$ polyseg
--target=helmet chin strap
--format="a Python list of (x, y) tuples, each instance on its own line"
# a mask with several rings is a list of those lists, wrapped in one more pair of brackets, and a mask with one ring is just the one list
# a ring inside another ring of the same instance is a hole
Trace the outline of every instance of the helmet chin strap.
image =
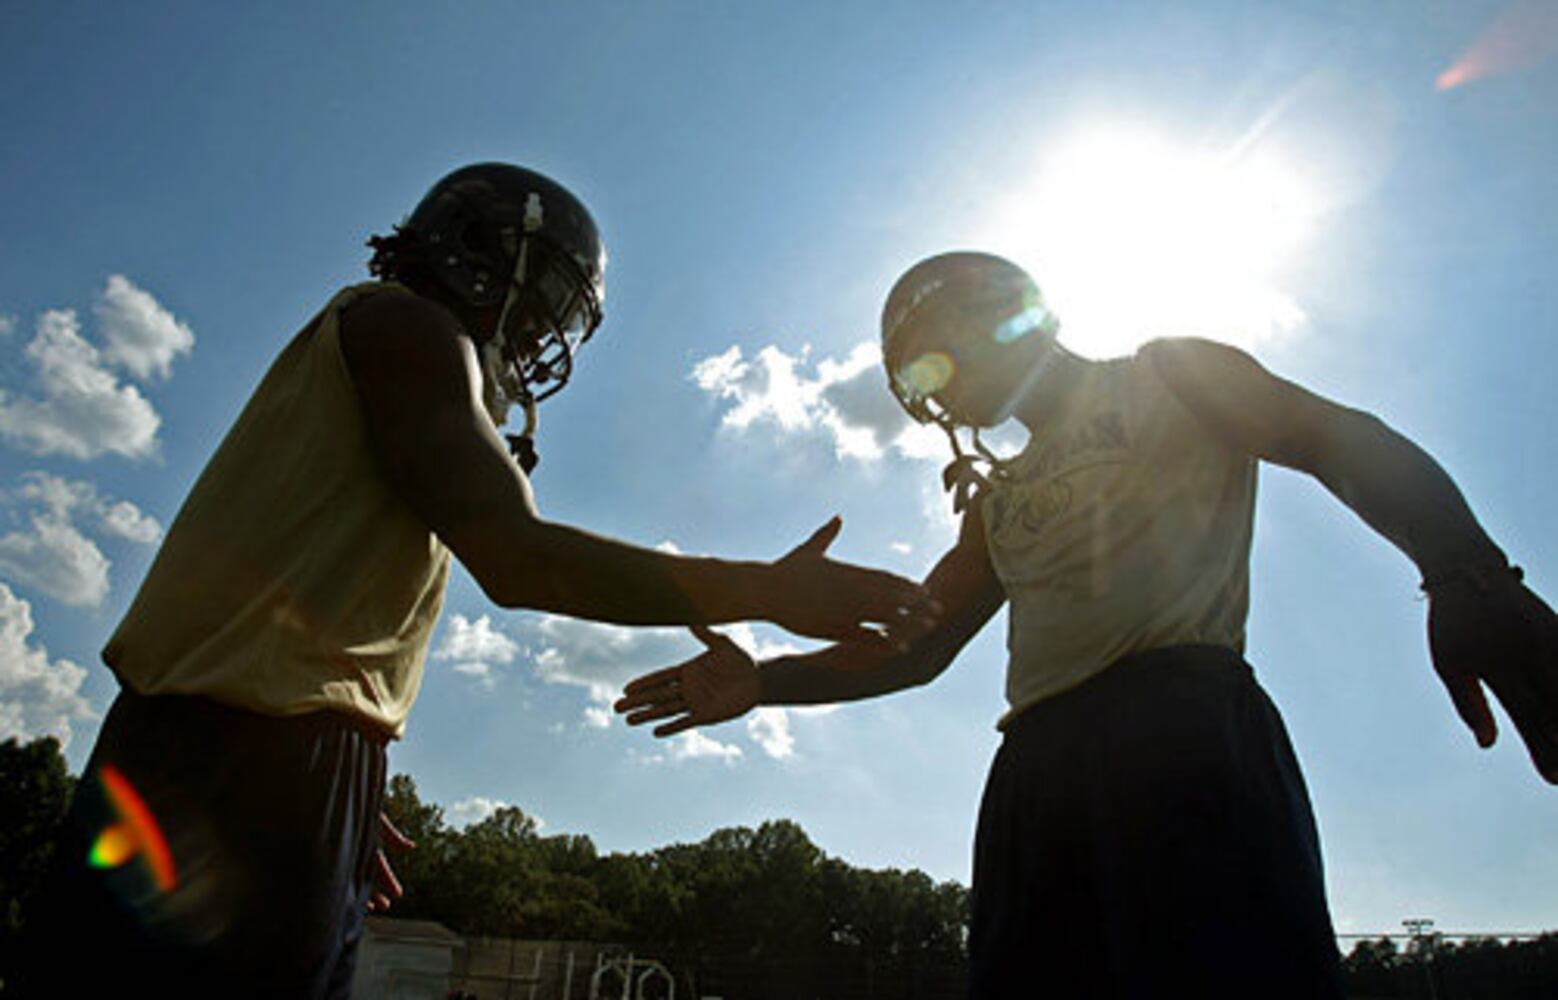
[[(956, 432), (959, 426), (949, 411), (942, 409), (936, 416), (936, 422), (947, 435), (955, 457), (943, 470), (942, 477), (945, 490), (953, 493), (953, 513), (960, 513), (967, 508), (973, 496), (990, 486), (992, 479), (1002, 479), (1007, 473), (1008, 460), (1000, 458), (983, 443), (978, 426), (971, 426), (971, 441), (974, 453), (965, 453)], [(1045, 352), (1013, 393), (1014, 402), (1033, 390), (1059, 360), (1061, 349), (1053, 338)]]
[[(990, 451), (980, 438), (979, 427), (972, 428), (971, 440), (975, 455), (964, 452), (956, 432), (956, 425), (947, 414), (945, 419), (937, 419), (937, 423), (947, 435), (955, 457), (944, 469), (942, 475), (944, 489), (953, 494), (953, 513), (963, 513), (974, 495), (990, 486), (990, 478), (1000, 478), (1004, 471), (1004, 461)], [(982, 465), (988, 467), (988, 473), (980, 470)]]

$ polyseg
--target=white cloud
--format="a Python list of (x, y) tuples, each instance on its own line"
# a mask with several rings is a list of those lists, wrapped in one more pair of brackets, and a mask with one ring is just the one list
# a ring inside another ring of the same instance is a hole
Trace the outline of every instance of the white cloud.
[[(502, 808), (512, 808), (514, 804), (501, 800), (478, 796), (473, 796), (457, 802), (449, 807), (447, 814), (452, 824), (461, 827), (467, 827), (485, 820)], [(533, 821), (538, 831), (545, 826), (543, 819), (526, 813), (527, 817)]]
[(890, 543), (890, 548), (895, 552), (901, 555), (909, 555), (913, 553), (913, 547), (910, 543), (899, 541)]
[(0, 494), (0, 500), (7, 508), (19, 504), (31, 505), (28, 530), (14, 530), (0, 537), (0, 575), (74, 606), (97, 606), (108, 593), (111, 563), (95, 543), (74, 522), (78, 512), (94, 518), (102, 531), (143, 544), (153, 544), (161, 538), (161, 525), (130, 502), (102, 497), (90, 482), (69, 480), (36, 471), (23, 474), (20, 487)]
[(746, 727), (748, 735), (769, 756), (776, 759), (783, 759), (793, 755), (795, 740), (790, 731), (788, 714), (785, 709), (776, 707), (759, 707), (747, 716)]
[(496, 686), (496, 679), (490, 665), (484, 662), (461, 662), (453, 665), (452, 669), (456, 672), (470, 678), (485, 690), (493, 690)]
[(162, 537), (162, 525), (128, 500), (114, 500), (99, 494), (93, 483), (56, 477), (45, 472), (26, 472), (19, 487), (0, 493), (0, 504), (9, 508), (19, 505), (31, 506), (28, 530), (17, 530), (0, 537), (0, 575), (26, 587), (32, 587), (65, 604), (82, 607), (98, 606), (108, 594), (110, 561), (75, 522), (79, 513), (93, 518), (101, 531), (150, 546)]
[[(683, 628), (634, 628), (579, 620), (560, 616), (544, 616), (537, 627), (542, 648), (535, 660), (536, 675), (545, 682), (583, 687), (592, 703), (583, 710), (583, 724), (591, 728), (607, 728), (612, 717), (611, 705), (627, 682), (642, 673), (683, 662), (700, 653), (703, 647)], [(776, 706), (757, 709), (747, 721), (747, 735), (770, 756), (780, 758), (793, 754), (794, 740), (789, 731), (788, 710)], [(715, 741), (694, 730), (679, 735), (670, 741), (669, 759), (709, 756), (740, 757), (740, 748)], [(748, 623), (735, 623), (718, 629), (756, 658), (764, 659), (799, 651), (793, 644), (761, 640)], [(652, 762), (664, 758), (658, 755), (643, 758)]]
[(443, 628), (441, 639), (432, 655), (436, 661), (453, 661), (453, 670), (474, 680), (486, 688), (492, 688), (496, 682), (493, 665), (512, 663), (521, 650), (518, 643), (491, 623), (490, 615), (483, 615), (473, 621), (458, 613), (450, 616)]
[(695, 729), (685, 731), (669, 739), (668, 754), (673, 761), (704, 758), (713, 758), (733, 762), (743, 756), (742, 750), (737, 746), (717, 741)]
[(141, 511), (136, 505), (128, 501), (117, 501), (106, 506), (101, 512), (101, 522), (105, 531), (128, 540), (148, 545), (157, 543), (162, 538), (162, 528), (157, 520)]
[(3, 314), (0, 314), (0, 337), (7, 336), (14, 330), (16, 322), (15, 317)]
[(534, 659), (535, 674), (542, 682), (582, 687), (592, 703), (584, 712), (584, 723), (592, 728), (606, 728), (611, 718), (610, 706), (627, 682), (640, 673), (685, 661), (700, 648), (683, 628), (633, 628), (545, 614), (534, 627), (540, 649)]
[(24, 352), (38, 368), (38, 385), (42, 397), (15, 397), (0, 389), (0, 437), (17, 447), (36, 454), (61, 454), (86, 461), (108, 452), (138, 459), (154, 452), (160, 417), (135, 386), (121, 385), (107, 367), (99, 350), (82, 337), (74, 310), (47, 310), (38, 320), (37, 333)]
[(154, 375), (166, 379), (171, 373), (172, 362), (177, 355), (190, 353), (194, 344), (194, 335), (188, 326), (177, 319), (150, 294), (136, 286), (122, 275), (111, 275), (94, 308), (106, 346), (103, 355), (107, 362), (122, 366), (143, 380)]
[(15, 596), (4, 583), (0, 583), (0, 741), (14, 737), (23, 740), (51, 734), (67, 746), (72, 736), (72, 721), (94, 719), (96, 715), (79, 691), (87, 671), (69, 660), (51, 660), (45, 648), (29, 644), (34, 629), (30, 603)]
[[(749, 362), (738, 345), (696, 363), (690, 377), (701, 389), (729, 404), (721, 419), (722, 425), (736, 432), (767, 425), (779, 434), (827, 434), (838, 457), (869, 461), (879, 459), (890, 448), (909, 458), (940, 456), (946, 450), (938, 432), (915, 425), (902, 411), (887, 388), (881, 371), (879, 347), (872, 341), (858, 343), (843, 360), (824, 358), (812, 366), (808, 348), (793, 356), (773, 345), (763, 347)], [(931, 450), (926, 441), (940, 441), (939, 450)]]

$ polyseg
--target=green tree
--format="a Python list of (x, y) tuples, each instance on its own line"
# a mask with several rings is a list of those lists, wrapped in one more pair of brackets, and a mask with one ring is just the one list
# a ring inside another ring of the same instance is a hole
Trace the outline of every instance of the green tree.
[(18, 942), (32, 896), (39, 889), (51, 858), (53, 837), (66, 812), (74, 782), (68, 772), (59, 742), (53, 737), (43, 737), (24, 744), (13, 738), (0, 744), (0, 856), (0, 980), (12, 978), (16, 966)]

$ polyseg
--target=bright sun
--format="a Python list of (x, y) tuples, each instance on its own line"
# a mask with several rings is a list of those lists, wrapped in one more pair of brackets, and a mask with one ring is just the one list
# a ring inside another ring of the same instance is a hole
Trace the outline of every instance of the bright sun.
[(1102, 357), (1126, 353), (1153, 336), (1204, 335), (1245, 346), (1298, 330), (1305, 313), (1278, 284), (1312, 229), (1319, 203), (1302, 178), (1276, 151), (1257, 147), (1222, 151), (1189, 148), (1144, 131), (1096, 131), (1056, 145), (1040, 163), (1033, 184), (1000, 206), (982, 244), (1029, 267), (1062, 324), (1061, 342), (1085, 356)]

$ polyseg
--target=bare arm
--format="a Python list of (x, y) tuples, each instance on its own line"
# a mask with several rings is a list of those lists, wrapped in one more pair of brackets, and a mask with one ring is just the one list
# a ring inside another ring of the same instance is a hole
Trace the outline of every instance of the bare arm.
[(872, 697), (932, 681), (944, 671), (1005, 602), (1005, 595), (990, 563), (983, 533), (981, 505), (976, 499), (965, 515), (957, 544), (942, 557), (925, 580), (926, 588), (945, 610), (938, 626), (899, 650), (879, 644), (839, 643), (808, 654), (781, 657), (759, 664), (759, 704), (776, 705), (827, 703)]
[(808, 654), (778, 658), (760, 665), (730, 639), (696, 627), (694, 631), (708, 650), (688, 662), (643, 675), (629, 683), (615, 707), (632, 726), (671, 717), (653, 732), (664, 737), (694, 726), (713, 724), (739, 716), (759, 704), (807, 704), (863, 699), (926, 683), (940, 675), (1006, 599), (988, 560), (978, 503), (966, 514), (959, 543), (936, 564), (925, 585), (944, 612), (937, 626), (894, 650), (880, 643), (840, 643)]
[(1247, 453), (1309, 473), (1417, 564), (1429, 596), (1429, 647), (1435, 669), (1462, 719), (1484, 748), (1496, 741), (1497, 727), (1482, 686), (1489, 687), (1510, 715), (1540, 775), (1558, 785), (1558, 620), (1545, 602), (1528, 588), (1478, 523), (1458, 488), (1431, 456), (1372, 415), (1333, 403), (1273, 375), (1241, 351), (1204, 341), (1159, 341), (1143, 349), (1180, 400), (1209, 430)]
[(1207, 427), (1230, 444), (1260, 458), (1314, 475), (1338, 498), (1409, 557), (1428, 580), (1457, 567), (1504, 565), (1504, 556), (1479, 525), (1455, 483), (1427, 453), (1373, 415), (1337, 404), (1272, 374), (1242, 351), (1212, 342), (1189, 339), (1157, 342), (1144, 349), (1182, 403)]
[(682, 624), (758, 619), (774, 621), (803, 634), (828, 638), (863, 637), (861, 621), (896, 625), (905, 606), (917, 617), (928, 608), (922, 591), (907, 580), (827, 560), (815, 546), (802, 557), (767, 564), (681, 556), (627, 544), (541, 518), (526, 477), (508, 453), (480, 402), (481, 376), (474, 346), (448, 311), (425, 298), (387, 290), (356, 305), (347, 313), (342, 332), (343, 352), (362, 404), (372, 449), (392, 486), (454, 553), (495, 603), (627, 624)]

